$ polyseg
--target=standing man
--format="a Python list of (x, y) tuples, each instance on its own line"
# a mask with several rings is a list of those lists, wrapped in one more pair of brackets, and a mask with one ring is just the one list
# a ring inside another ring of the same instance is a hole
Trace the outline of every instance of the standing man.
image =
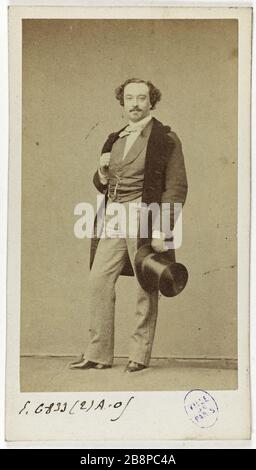
[[(170, 226), (173, 230), (174, 220), (173, 203), (184, 204), (187, 192), (187, 182), (181, 143), (174, 132), (151, 115), (151, 111), (160, 99), (162, 94), (151, 82), (133, 78), (126, 81), (116, 89), (116, 96), (124, 110), (128, 123), (126, 127), (110, 135), (103, 146), (99, 167), (94, 176), (94, 183), (97, 189), (105, 195), (105, 203), (118, 202), (127, 210), (130, 202), (138, 202), (148, 205), (152, 203), (167, 203), (171, 204), (170, 219)], [(89, 291), (90, 339), (86, 352), (75, 362), (69, 366), (73, 369), (103, 369), (111, 367), (113, 363), (114, 347), (115, 284), (120, 274), (135, 275), (135, 257), (138, 247), (150, 242), (154, 252), (168, 252), (165, 243), (165, 235), (162, 229), (154, 230), (154, 222), (149, 217), (148, 237), (141, 238), (141, 231), (135, 239), (124, 233), (111, 232), (111, 223), (106, 215), (104, 223), (109, 222), (107, 236), (94, 238), (91, 245), (91, 269), (88, 285)], [(134, 320), (134, 328), (130, 338), (129, 362), (126, 367), (125, 372), (139, 372), (149, 366), (155, 331), (158, 307), (158, 291), (146, 292), (137, 281), (137, 303)], [(170, 259), (174, 260), (173, 249)]]

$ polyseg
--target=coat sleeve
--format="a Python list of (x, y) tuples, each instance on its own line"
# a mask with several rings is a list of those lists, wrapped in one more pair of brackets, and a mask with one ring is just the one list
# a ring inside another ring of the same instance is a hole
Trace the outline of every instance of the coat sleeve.
[[(187, 192), (188, 188), (186, 172), (184, 161), (184, 157), (182, 149), (182, 145), (178, 137), (174, 132), (170, 132), (167, 136), (169, 143), (172, 148), (170, 152), (170, 156), (167, 163), (165, 175), (165, 188), (162, 194), (161, 203), (170, 203), (170, 212), (168, 209), (168, 219), (170, 216), (170, 229), (173, 230), (174, 226), (174, 203), (179, 203), (183, 206), (186, 200)], [(162, 230), (165, 231), (164, 227), (162, 222)], [(163, 210), (163, 217), (165, 213), (165, 210)]]

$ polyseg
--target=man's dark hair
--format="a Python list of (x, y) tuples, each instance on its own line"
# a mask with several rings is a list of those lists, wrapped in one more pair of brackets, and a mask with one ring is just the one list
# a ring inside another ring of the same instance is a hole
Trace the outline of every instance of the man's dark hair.
[(115, 93), (116, 99), (120, 101), (120, 105), (124, 107), (124, 90), (125, 86), (131, 83), (143, 83), (147, 85), (149, 89), (149, 94), (151, 106), (151, 109), (155, 109), (155, 107), (156, 103), (160, 101), (161, 97), (161, 93), (160, 90), (155, 87), (150, 81), (146, 81), (141, 79), (133, 78), (127, 80), (122, 84), (118, 87), (116, 88)]

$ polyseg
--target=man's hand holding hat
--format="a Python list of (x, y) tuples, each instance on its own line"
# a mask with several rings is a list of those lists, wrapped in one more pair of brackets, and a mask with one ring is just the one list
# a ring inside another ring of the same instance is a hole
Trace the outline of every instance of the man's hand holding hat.
[(152, 234), (152, 237), (151, 246), (156, 253), (160, 253), (168, 251), (168, 247), (166, 247), (165, 239), (165, 235), (164, 233), (157, 230), (154, 230)]

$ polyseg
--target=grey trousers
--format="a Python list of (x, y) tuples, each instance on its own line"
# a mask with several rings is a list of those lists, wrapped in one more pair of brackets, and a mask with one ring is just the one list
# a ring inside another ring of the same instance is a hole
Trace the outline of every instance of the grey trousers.
[[(114, 353), (114, 327), (115, 305), (116, 294), (115, 291), (115, 285), (124, 265), (128, 253), (131, 263), (134, 269), (134, 261), (137, 248), (137, 238), (102, 238), (99, 243), (94, 261), (89, 277), (89, 305), (90, 327), (90, 340), (85, 355), (88, 360), (103, 364), (112, 365)], [(148, 366), (150, 360), (155, 331), (158, 308), (158, 291), (150, 294), (141, 288), (136, 278), (135, 281), (137, 292), (137, 306), (134, 319), (134, 328), (131, 333), (130, 340), (129, 360), (137, 362)], [(128, 296), (133, 294), (127, 291)]]

